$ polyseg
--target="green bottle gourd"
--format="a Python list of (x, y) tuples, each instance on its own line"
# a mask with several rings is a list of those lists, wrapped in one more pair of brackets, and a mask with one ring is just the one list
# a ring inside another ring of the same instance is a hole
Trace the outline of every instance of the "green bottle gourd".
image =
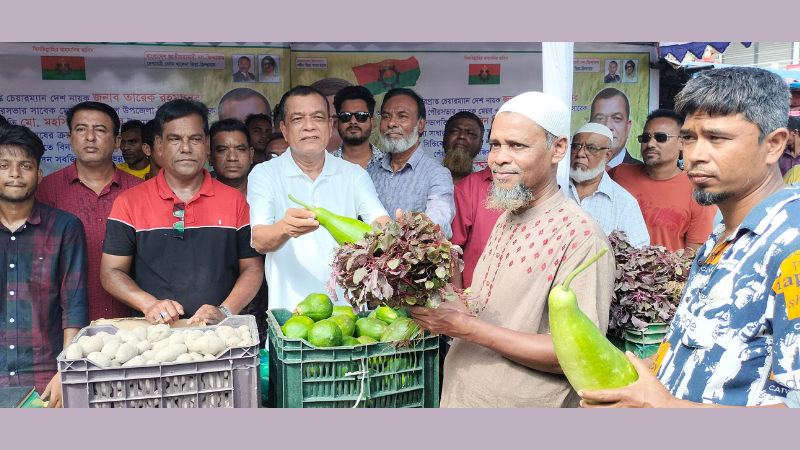
[(287, 196), (294, 202), (302, 206), (316, 214), (316, 219), (324, 228), (328, 230), (338, 244), (342, 245), (348, 242), (353, 243), (363, 238), (365, 234), (373, 230), (372, 226), (359, 220), (336, 215), (320, 207), (313, 208), (304, 203), (297, 200), (290, 194)]
[(607, 389), (627, 386), (638, 379), (638, 374), (626, 355), (618, 349), (607, 339), (596, 325), (579, 309), (576, 296), (569, 286), (574, 277), (595, 262), (607, 252), (608, 247), (604, 247), (599, 253), (575, 269), (566, 279), (564, 285), (554, 287), (550, 292), (548, 298), (550, 331), (559, 363), (569, 382), (576, 391)]

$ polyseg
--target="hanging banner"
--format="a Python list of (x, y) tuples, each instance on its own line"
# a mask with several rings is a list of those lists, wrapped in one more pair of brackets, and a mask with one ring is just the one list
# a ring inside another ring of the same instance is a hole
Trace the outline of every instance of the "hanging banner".
[(601, 122), (611, 129), (614, 136), (613, 146), (626, 149), (634, 158), (641, 159), (641, 147), (635, 137), (641, 134), (648, 113), (658, 105), (649, 108), (650, 90), (650, 54), (645, 52), (637, 53), (595, 53), (575, 52), (573, 64), (573, 94), (571, 127), (573, 132), (589, 121)]
[[(290, 84), (289, 45), (278, 43), (263, 47), (183, 46), (172, 45), (0, 43), (0, 113), (12, 123), (28, 126), (43, 140), (46, 150), (42, 165), (49, 172), (69, 164), (75, 159), (67, 137), (66, 112), (71, 106), (84, 101), (97, 101), (109, 104), (115, 109), (123, 123), (130, 120), (148, 121), (154, 117), (157, 108), (167, 101), (178, 98), (190, 98), (203, 102), (208, 108), (211, 122), (225, 116), (243, 119), (250, 113), (270, 113)], [(120, 151), (113, 156), (116, 163), (124, 162)]]
[[(492, 119), (501, 105), (516, 94), (527, 91), (542, 89), (541, 45), (537, 44), (454, 44), (422, 45), (404, 44), (401, 51), (399, 44), (368, 45), (368, 50), (330, 50), (327, 44), (314, 45), (292, 44), (292, 85), (313, 85), (327, 95), (333, 112), (332, 100), (337, 90), (349, 85), (363, 85), (374, 95), (377, 102), (374, 127), (370, 141), (381, 148), (379, 127), (380, 107), (386, 92), (397, 87), (406, 87), (414, 90), (424, 99), (426, 107), (426, 125), (421, 137), (421, 146), (429, 155), (440, 161), (445, 157), (442, 145), (445, 124), (450, 117), (460, 111), (468, 111), (477, 115), (482, 121), (486, 130), (481, 151), (474, 162), (478, 166), (485, 166), (489, 148), (487, 141)], [(328, 147), (331, 151), (342, 144), (335, 128), (334, 135)]]

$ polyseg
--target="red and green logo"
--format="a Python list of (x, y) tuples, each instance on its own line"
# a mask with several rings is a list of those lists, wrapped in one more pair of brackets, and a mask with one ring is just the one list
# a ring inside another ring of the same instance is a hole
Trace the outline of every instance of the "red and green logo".
[(500, 64), (469, 64), (469, 85), (492, 84), (500, 84)]
[(418, 79), (421, 73), (418, 61), (413, 56), (404, 60), (386, 60), (376, 63), (371, 63), (354, 67), (352, 69), (359, 85), (366, 87), (374, 96), (388, 91), (397, 87), (404, 87), (415, 86)]
[(45, 56), (41, 56), (42, 76), (42, 80), (86, 80), (85, 61), (85, 57)]

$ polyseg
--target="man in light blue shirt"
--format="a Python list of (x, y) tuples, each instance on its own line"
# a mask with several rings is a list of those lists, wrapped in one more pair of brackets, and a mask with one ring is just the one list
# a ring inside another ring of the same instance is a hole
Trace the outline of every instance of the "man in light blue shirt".
[(449, 240), (452, 236), (451, 222), (455, 216), (454, 188), (450, 171), (425, 153), (421, 147), (419, 138), (426, 124), (425, 106), (422, 98), (411, 89), (403, 88), (395, 88), (386, 93), (381, 109), (380, 130), (386, 156), (377, 164), (370, 165), (367, 170), (374, 183), (379, 199), (387, 211), (396, 211), (399, 207), (402, 211), (423, 212), (435, 223), (441, 226), (443, 232)]
[(650, 238), (640, 209), (636, 199), (607, 175), (605, 167), (612, 154), (611, 144), (613, 137), (611, 130), (602, 124), (594, 123), (587, 123), (576, 132), (571, 143), (571, 152), (569, 197), (574, 200), (596, 220), (600, 223), (605, 233), (609, 236), (613, 230), (622, 230), (627, 236), (629, 243), (635, 247), (639, 247), (650, 244)]

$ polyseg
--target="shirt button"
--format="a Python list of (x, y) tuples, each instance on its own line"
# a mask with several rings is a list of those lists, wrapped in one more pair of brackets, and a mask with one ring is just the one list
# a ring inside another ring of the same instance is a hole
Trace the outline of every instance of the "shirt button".
[(15, 319), (14, 318), (10, 318), (9, 321), (10, 323), (14, 323), (15, 321)]
[(15, 291), (10, 291), (9, 294), (13, 296), (15, 293)]
[(10, 345), (9, 348), (13, 350), (15, 347), (14, 345)]
[(486, 281), (485, 284), (487, 286), (491, 285), (490, 284), (489, 281)]
[(17, 237), (13, 236), (11, 238), (12, 242), (14, 240), (16, 240), (16, 238)]
[(496, 253), (495, 256), (497, 258), (501, 257), (500, 256), (500, 253)]
[(9, 372), (10, 377), (11, 376), (15, 376), (15, 372), (14, 371), (10, 371), (12, 372)]
[(10, 268), (14, 268), (15, 266), (16, 265), (12, 263), (11, 265), (10, 263)]

